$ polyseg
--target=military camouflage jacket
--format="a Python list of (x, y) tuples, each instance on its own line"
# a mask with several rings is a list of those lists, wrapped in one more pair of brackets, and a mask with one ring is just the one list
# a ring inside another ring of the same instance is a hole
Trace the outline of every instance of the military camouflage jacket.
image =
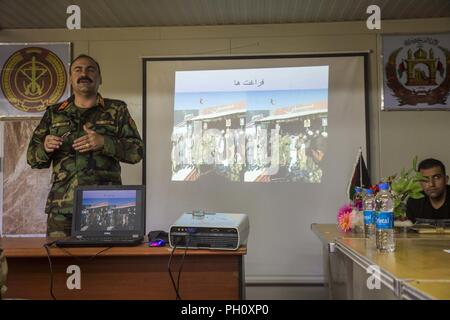
[(6, 258), (2, 249), (0, 249), (0, 300), (5, 293), (7, 289), (5, 285), (8, 271), (8, 267), (7, 263)]
[[(46, 204), (46, 213), (54, 213), (67, 214), (72, 213), (74, 191), (78, 185), (92, 185), (121, 184), (121, 168), (119, 162), (136, 163), (142, 159), (143, 153), (143, 144), (134, 121), (131, 117), (125, 103), (119, 100), (103, 99), (99, 94), (95, 106), (86, 110), (81, 110), (75, 105), (73, 96), (62, 103), (49, 106), (35, 130), (28, 147), (27, 156), (27, 162), (33, 168), (48, 168), (52, 163), (53, 169), (52, 179), (53, 183)], [(72, 146), (74, 140), (86, 134), (83, 129), (83, 125), (104, 136), (104, 146), (101, 150), (84, 153), (80, 153), (74, 150)], [(51, 153), (47, 154), (44, 148), (44, 140), (47, 135), (53, 135), (63, 137), (64, 141), (60, 148)]]

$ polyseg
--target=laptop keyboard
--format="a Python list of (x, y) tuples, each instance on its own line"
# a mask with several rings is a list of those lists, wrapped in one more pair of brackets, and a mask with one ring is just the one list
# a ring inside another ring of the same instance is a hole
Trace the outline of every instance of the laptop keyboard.
[(107, 237), (101, 236), (103, 237), (95, 236), (90, 236), (88, 237), (84, 237), (79, 239), (79, 240), (84, 241), (102, 242), (121, 241), (129, 241), (136, 240), (138, 239), (127, 237)]
[(104, 236), (88, 236), (81, 238), (76, 238), (72, 237), (72, 238), (61, 239), (56, 241), (56, 246), (61, 247), (89, 247), (108, 246), (106, 247), (113, 246), (136, 246), (142, 243), (143, 237), (136, 238), (124, 237), (120, 236), (116, 237), (116, 236), (112, 237)]

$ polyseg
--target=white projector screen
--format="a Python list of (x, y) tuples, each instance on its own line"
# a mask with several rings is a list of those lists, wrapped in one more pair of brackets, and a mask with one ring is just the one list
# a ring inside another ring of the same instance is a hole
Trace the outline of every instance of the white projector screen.
[(350, 55), (306, 56), (285, 56), (144, 58), (144, 93), (146, 158), (144, 171), (147, 188), (147, 230), (167, 229), (182, 213), (194, 210), (248, 213), (250, 221), (250, 233), (245, 261), (246, 280), (250, 282), (314, 282), (322, 279), (322, 249), (319, 241), (310, 229), (311, 223), (335, 223), (337, 208), (346, 201), (346, 190), (358, 149), (362, 148), (367, 160), (366, 131), (365, 54)]

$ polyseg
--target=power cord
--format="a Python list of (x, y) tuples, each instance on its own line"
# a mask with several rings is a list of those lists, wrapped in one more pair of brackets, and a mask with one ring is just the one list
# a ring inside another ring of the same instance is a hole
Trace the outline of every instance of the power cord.
[(107, 247), (101, 250), (94, 255), (93, 255), (89, 257), (83, 258), (72, 255), (71, 253), (64, 248), (62, 247), (56, 247), (58, 248), (65, 252), (65, 253), (73, 258), (78, 261), (90, 261), (92, 260), (102, 253), (109, 250), (114, 247)]
[(173, 277), (171, 269), (171, 262), (178, 244), (178, 242), (176, 242), (174, 243), (174, 247), (172, 250), (170, 257), (169, 256), (168, 266), (167, 266), (170, 279), (171, 279), (171, 282), (176, 294), (176, 300), (182, 300), (177, 287), (175, 283), (174, 277)]
[(53, 270), (49, 247), (53, 245), (56, 241), (51, 242), (47, 243), (46, 243), (42, 246), (44, 247), (46, 251), (49, 264), (50, 274), (50, 294), (53, 300), (56, 300), (56, 298), (53, 292)]
[(188, 234), (186, 241), (185, 248), (182, 258), (180, 266), (178, 270), (177, 282), (176, 284), (172, 273), (171, 266), (172, 260), (176, 249), (181, 239), (175, 243), (168, 262), (168, 271), (172, 284), (173, 287), (176, 294), (176, 300), (182, 300), (180, 294), (180, 282), (182, 270), (190, 241), (190, 238)]
[[(54, 276), (53, 269), (50, 252), (50, 247), (54, 245), (57, 241), (51, 241), (53, 242), (46, 243), (42, 246), (44, 247), (46, 251), (49, 264), (50, 274), (50, 294), (53, 300), (57, 300), (53, 292), (54, 280)], [(58, 248), (65, 252), (65, 253), (73, 258), (78, 261), (90, 261), (92, 260), (100, 254), (112, 248), (113, 247), (108, 247), (104, 249), (101, 250), (94, 255), (87, 258), (83, 258), (77, 257), (73, 255), (68, 251), (64, 248), (60, 247), (55, 247)]]
[(187, 237), (187, 241), (184, 252), (178, 272), (177, 284), (177, 288), (176, 289), (179, 294), (180, 286), (180, 282), (181, 274), (184, 263), (184, 262), (187, 252), (190, 240), (189, 234)]

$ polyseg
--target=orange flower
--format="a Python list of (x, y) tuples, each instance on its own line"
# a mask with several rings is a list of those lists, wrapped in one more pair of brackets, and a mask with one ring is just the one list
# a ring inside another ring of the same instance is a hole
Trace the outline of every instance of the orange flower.
[(351, 220), (351, 215), (353, 208), (351, 204), (349, 203), (350, 204), (346, 204), (339, 208), (337, 219), (339, 228), (345, 232), (350, 231), (352, 227)]

